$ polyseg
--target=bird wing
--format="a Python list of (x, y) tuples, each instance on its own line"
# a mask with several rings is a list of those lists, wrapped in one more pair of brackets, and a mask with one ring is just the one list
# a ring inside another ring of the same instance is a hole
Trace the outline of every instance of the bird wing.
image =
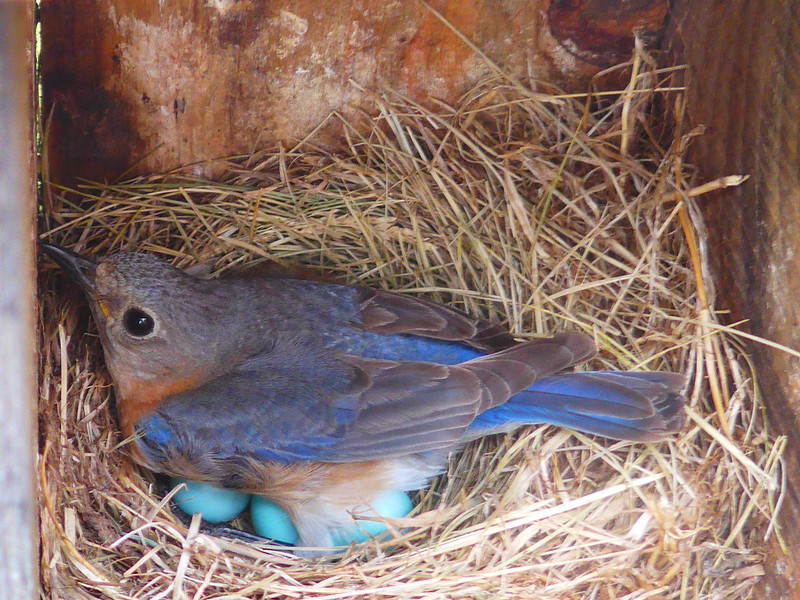
[(503, 403), (538, 379), (560, 371), (594, 354), (593, 342), (581, 334), (567, 333), (547, 339), (522, 343), (504, 351), (455, 365), (377, 360), (345, 355), (329, 362), (301, 347), (246, 361), (234, 371), (199, 388), (168, 397), (155, 412), (140, 420), (136, 427), (138, 448), (152, 469), (174, 474), (175, 464), (185, 464), (190, 472), (178, 474), (209, 480), (205, 472), (218, 470), (225, 461), (247, 459), (289, 463), (300, 461), (343, 462), (363, 461), (453, 448), (462, 441), (465, 431), (477, 415)]
[(453, 308), (415, 297), (367, 288), (358, 288), (358, 300), (360, 304), (360, 328), (370, 331), (386, 334), (409, 334), (443, 340), (460, 342), (488, 353), (497, 352), (511, 347), (517, 344), (512, 335), (502, 326), (479, 318), (475, 318)]

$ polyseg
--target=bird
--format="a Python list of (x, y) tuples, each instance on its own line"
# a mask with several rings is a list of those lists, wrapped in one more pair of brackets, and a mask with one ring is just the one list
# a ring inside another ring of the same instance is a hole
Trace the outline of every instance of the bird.
[(117, 416), (134, 461), (154, 472), (266, 497), (288, 513), (299, 533), (298, 546), (331, 547), (337, 530), (352, 524), (352, 506), (368, 504), (386, 490), (419, 490), (447, 468), (448, 457), (474, 439), (543, 422), (617, 440), (655, 442), (682, 430), (685, 378), (674, 372), (576, 371), (570, 369), (597, 354), (593, 338), (575, 331), (520, 342), (503, 326), (423, 298), (356, 285), (279, 276), (242, 275), (225, 278), (201, 278), (173, 266), (152, 254), (122, 251), (94, 260), (62, 247), (42, 243), (41, 247), (78, 284), (88, 299), (115, 390)]

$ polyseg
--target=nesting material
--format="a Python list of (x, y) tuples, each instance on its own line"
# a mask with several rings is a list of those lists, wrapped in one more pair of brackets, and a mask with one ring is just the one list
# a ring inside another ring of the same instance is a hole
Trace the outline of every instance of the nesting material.
[(423, 108), (392, 94), (374, 99), (379, 113), (366, 134), (344, 123), (345, 142), (335, 153), (315, 146), (313, 139), (288, 150), (260, 153), (227, 161), (221, 182), (201, 181), (186, 171), (73, 191), (51, 189), (42, 223), (43, 238), (100, 256), (120, 248), (144, 250), (215, 277), (268, 262), (306, 265), (310, 273), (444, 301), (504, 323), (521, 339), (572, 328), (593, 335), (601, 351), (587, 368), (676, 369), (689, 375), (689, 419), (683, 434), (653, 445), (611, 442), (544, 425), (478, 441), (451, 460), (449, 472), (420, 493), (412, 516), (390, 522), (398, 534), (392, 543), (365, 543), (338, 561), (300, 559), (280, 549), (204, 534), (197, 519), (186, 527), (157, 493), (151, 475), (129, 465), (113, 416), (113, 393), (85, 304), (52, 265), (42, 263), (40, 424), (41, 458), (42, 596), (50, 598), (559, 598), (752, 598), (767, 537), (776, 535), (781, 441), (770, 437), (736, 333), (718, 325), (700, 253), (703, 237), (692, 211), (692, 172), (681, 160), (691, 137), (656, 116), (681, 93), (669, 88), (671, 72), (652, 69), (641, 53), (625, 68), (631, 82), (620, 94), (589, 97), (535, 92), (507, 79), (489, 80), (454, 107)]

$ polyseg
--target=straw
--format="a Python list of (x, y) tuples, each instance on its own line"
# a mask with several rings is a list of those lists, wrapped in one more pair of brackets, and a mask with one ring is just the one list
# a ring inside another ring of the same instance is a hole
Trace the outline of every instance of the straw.
[(177, 265), (216, 277), (251, 268), (283, 269), (301, 263), (305, 276), (324, 276), (442, 301), (508, 325), (520, 339), (574, 329), (593, 335), (601, 353), (583, 368), (662, 369), (683, 371), (689, 378), (690, 420), (681, 434), (659, 445), (614, 442), (541, 425), (477, 441), (451, 459), (447, 473), (418, 494), (418, 505), (410, 517), (391, 521), (399, 535), (390, 543), (367, 542), (337, 561), (299, 558), (281, 548), (218, 536), (175, 515), (150, 474), (130, 465), (113, 417), (113, 394), (95, 331), (79, 295), (44, 263), (40, 317), (41, 353), (41, 464), (42, 596), (56, 598), (156, 599), (161, 598), (385, 598), (626, 598), (753, 598), (767, 537), (776, 534), (775, 508), (782, 500), (781, 459), (783, 444), (767, 431), (751, 367), (740, 350), (735, 329), (719, 324), (703, 270), (703, 230), (692, 207), (707, 191), (742, 182), (734, 177), (697, 187), (683, 155), (689, 142), (654, 110), (680, 94), (669, 69), (657, 70), (638, 53), (629, 83), (619, 94), (590, 97), (533, 91), (497, 75), (466, 94), (456, 106), (418, 104), (390, 91), (375, 97), (375, 117), (367, 132), (341, 119), (343, 146), (332, 151), (309, 139), (288, 150), (279, 148), (228, 160), (221, 181), (200, 181), (185, 170), (107, 185), (88, 184), (75, 191), (52, 187), (53, 207), (42, 219), (42, 237), (97, 256), (125, 248), (152, 252)]

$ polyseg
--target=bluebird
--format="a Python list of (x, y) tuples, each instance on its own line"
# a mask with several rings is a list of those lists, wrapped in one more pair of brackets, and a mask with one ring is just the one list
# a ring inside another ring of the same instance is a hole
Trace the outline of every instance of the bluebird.
[(499, 325), (423, 299), (364, 287), (284, 277), (244, 276), (226, 279), (199, 279), (149, 254), (121, 252), (96, 261), (46, 243), (41, 247), (79, 284), (89, 301), (115, 388), (118, 418), (135, 460), (155, 472), (266, 497), (288, 512), (299, 533), (299, 546), (330, 547), (335, 530), (352, 524), (351, 507), (370, 503), (385, 490), (417, 490), (444, 470), (449, 455), (474, 439), (536, 423), (547, 423), (615, 439), (639, 441), (657, 441), (683, 427), (684, 377), (671, 372), (564, 372), (596, 354), (592, 339), (580, 333), (560, 333), (549, 338), (520, 342)]

